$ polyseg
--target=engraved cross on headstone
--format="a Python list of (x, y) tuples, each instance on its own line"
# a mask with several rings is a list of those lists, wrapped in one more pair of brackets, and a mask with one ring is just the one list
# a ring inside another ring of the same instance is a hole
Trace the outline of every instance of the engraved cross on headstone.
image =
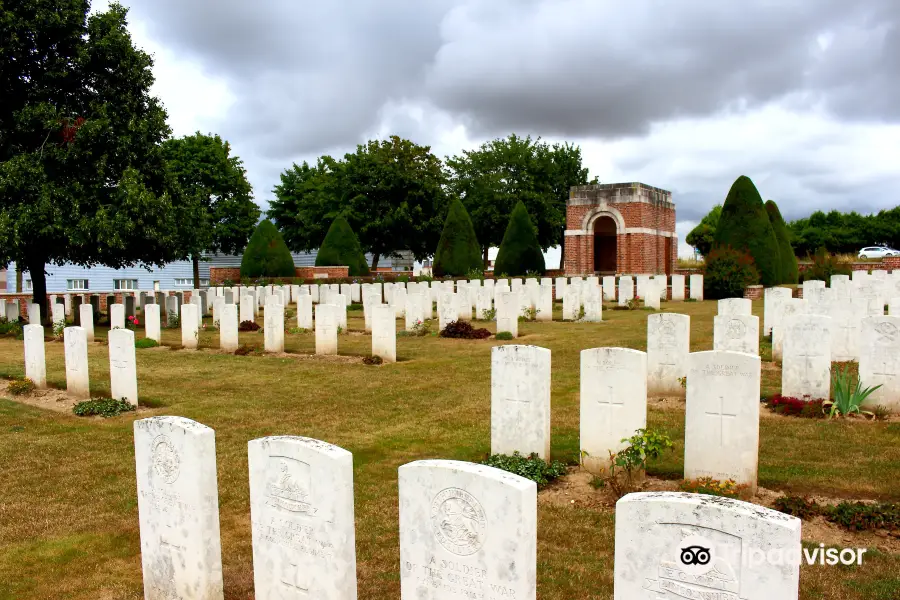
[(876, 375), (892, 379), (896, 377), (897, 374), (889, 371), (893, 371), (893, 369), (888, 369), (887, 365), (889, 361), (883, 360), (881, 362), (882, 366), (881, 368), (881, 372), (874, 372), (874, 375)]
[(309, 584), (304, 572), (299, 568), (298, 564), (286, 561), (283, 564), (283, 573), (280, 579), (281, 584), (290, 589), (295, 594), (301, 594), (305, 596), (309, 594)]
[(719, 417), (718, 421), (720, 430), (720, 446), (724, 445), (724, 426), (725, 418), (736, 418), (737, 414), (735, 413), (725, 413), (724, 396), (719, 396), (719, 408), (717, 412), (706, 411), (704, 414), (715, 417)]
[(597, 398), (597, 403), (602, 407), (606, 407), (608, 428), (610, 434), (613, 432), (613, 420), (614, 414), (613, 409), (618, 408), (620, 409), (624, 407), (624, 400), (617, 401), (614, 399), (613, 386), (606, 386), (606, 392), (605, 399), (601, 398)]
[(129, 366), (129, 361), (125, 357), (125, 348), (120, 345), (116, 345), (114, 348), (113, 356), (110, 361), (113, 366), (118, 369), (125, 369)]
[(506, 381), (503, 387), (504, 391), (504, 400), (514, 403), (529, 404), (530, 400), (527, 389), (527, 385), (522, 385), (525, 381), (524, 372), (520, 369), (514, 369), (512, 376), (508, 376)]

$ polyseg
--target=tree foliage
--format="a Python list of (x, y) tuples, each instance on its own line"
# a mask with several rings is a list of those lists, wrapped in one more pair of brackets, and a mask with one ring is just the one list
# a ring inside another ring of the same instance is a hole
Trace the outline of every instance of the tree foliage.
[(433, 265), (433, 274), (438, 277), (442, 277), (446, 275), (457, 276), (463, 276), (473, 270), (483, 270), (481, 250), (471, 219), (465, 208), (459, 199), (453, 199), (450, 204), (440, 239), (435, 254)]
[(238, 157), (230, 155), (230, 145), (217, 135), (196, 134), (162, 142), (163, 155), (169, 168), (175, 176), (181, 189), (182, 196), (198, 208), (195, 215), (196, 222), (190, 227), (190, 234), (184, 243), (193, 258), (195, 287), (199, 287), (199, 257), (202, 252), (236, 254), (244, 249), (259, 220), (260, 210), (252, 200), (251, 188), (241, 161)]
[(317, 247), (325, 234), (325, 226), (339, 216), (343, 216), (358, 235), (362, 250), (373, 254), (373, 269), (383, 255), (399, 257), (399, 251), (408, 250), (419, 260), (431, 255), (440, 237), (442, 220), (447, 203), (445, 185), (447, 176), (442, 162), (426, 147), (392, 135), (388, 140), (370, 141), (339, 161), (327, 156), (321, 157), (314, 168), (308, 164), (295, 165), (281, 174), (281, 183), (274, 188), (276, 199), (272, 201), (269, 215), (277, 223), (290, 247), (296, 251), (310, 251)]
[(755, 285), (760, 279), (760, 275), (756, 267), (754, 260), (750, 254), (744, 251), (738, 251), (730, 247), (721, 245), (715, 247), (706, 258), (703, 269), (704, 297), (708, 299), (716, 299), (742, 297), (746, 286)]
[(151, 57), (133, 46), (126, 22), (127, 10), (115, 2), (105, 11), (88, 16), (89, 4), (86, 0), (23, 0), (0, 7), (0, 87), (3, 91), (0, 107), (0, 264), (13, 260), (31, 273), (35, 301), (42, 305), (42, 314), (47, 315), (45, 265), (71, 262), (86, 266), (101, 264), (118, 268), (138, 263), (159, 265), (186, 257), (184, 224), (192, 223), (194, 206), (177, 196), (177, 187), (165, 164), (160, 144), (169, 134), (165, 111), (149, 90), (153, 82)]
[(779, 247), (780, 271), (780, 283), (791, 284), (798, 283), (799, 274), (797, 257), (791, 244), (789, 232), (776, 203), (772, 200), (767, 200), (765, 207), (777, 239)]
[(740, 252), (747, 252), (753, 259), (760, 274), (761, 283), (766, 286), (779, 284), (779, 253), (778, 242), (761, 198), (753, 182), (747, 176), (740, 176), (733, 184), (724, 202), (715, 237), (715, 246), (728, 246)]
[(349, 266), (349, 276), (369, 275), (369, 267), (357, 237), (350, 225), (343, 217), (339, 215), (332, 223), (319, 248), (316, 258), (316, 266)]
[(538, 240), (537, 232), (523, 202), (519, 201), (513, 210), (500, 245), (494, 268), (495, 273), (515, 276), (524, 275), (533, 271), (542, 274), (546, 271), (542, 250)]
[(270, 220), (262, 220), (251, 236), (242, 256), (240, 272), (242, 278), (279, 277), (292, 277), (296, 274), (293, 259), (280, 233)]
[(482, 247), (482, 256), (486, 265), (488, 248), (499, 246), (512, 212), (518, 202), (522, 202), (533, 221), (539, 246), (544, 249), (563, 243), (567, 202), (570, 187), (587, 183), (588, 170), (582, 167), (581, 148), (567, 144), (550, 144), (513, 134), (507, 138), (491, 140), (475, 150), (464, 151), (462, 155), (446, 159), (452, 172), (450, 184), (453, 191), (462, 201), (472, 219), (477, 237)]
[(814, 255), (821, 246), (831, 253), (856, 253), (865, 246), (886, 244), (894, 248), (900, 248), (900, 206), (890, 209), (884, 210), (872, 215), (861, 215), (856, 212), (842, 213), (835, 210), (828, 212), (816, 211), (808, 217), (791, 222), (788, 227), (796, 254), (802, 257)]
[(722, 210), (722, 205), (717, 203), (710, 211), (690, 233), (686, 236), (685, 241), (692, 246), (703, 256), (707, 256), (711, 250), (715, 240), (715, 235)]

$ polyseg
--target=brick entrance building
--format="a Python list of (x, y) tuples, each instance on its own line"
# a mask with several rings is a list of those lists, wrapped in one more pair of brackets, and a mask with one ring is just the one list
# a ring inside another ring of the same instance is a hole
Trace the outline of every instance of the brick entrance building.
[(565, 233), (565, 275), (669, 274), (673, 272), (677, 256), (677, 237), (675, 231), (675, 209), (671, 192), (639, 183), (572, 186), (567, 204), (567, 229)]

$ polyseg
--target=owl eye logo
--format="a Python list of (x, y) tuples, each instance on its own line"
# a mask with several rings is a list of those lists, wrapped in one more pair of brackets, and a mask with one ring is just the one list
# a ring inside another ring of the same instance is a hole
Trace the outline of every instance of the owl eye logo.
[(684, 565), (707, 565), (711, 558), (710, 549), (694, 545), (681, 549), (680, 557), (681, 561)]

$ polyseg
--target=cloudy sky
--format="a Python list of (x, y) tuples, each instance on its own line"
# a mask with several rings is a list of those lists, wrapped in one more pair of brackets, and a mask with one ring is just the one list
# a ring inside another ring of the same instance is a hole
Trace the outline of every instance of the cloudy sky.
[[(630, 0), (334, 0), (314, 2), (299, 0), (125, 0), (135, 42), (155, 57), (156, 93), (165, 105), (176, 137), (198, 130), (222, 134), (245, 163), (257, 202), (265, 209), (281, 170), (323, 154), (341, 155), (365, 140), (396, 134), (430, 146), (442, 158), (512, 132), (579, 143), (589, 172), (605, 183), (638, 181), (673, 191), (681, 239), (714, 204), (722, 201), (735, 177), (745, 173), (754, 180), (764, 199), (776, 199), (787, 219), (806, 216), (815, 209), (874, 211), (900, 204), (900, 9), (898, 0), (748, 0), (738, 3), (709, 0)], [(105, 8), (105, 0), (95, 0), (94, 10)], [(680, 254), (691, 253), (682, 240)]]

